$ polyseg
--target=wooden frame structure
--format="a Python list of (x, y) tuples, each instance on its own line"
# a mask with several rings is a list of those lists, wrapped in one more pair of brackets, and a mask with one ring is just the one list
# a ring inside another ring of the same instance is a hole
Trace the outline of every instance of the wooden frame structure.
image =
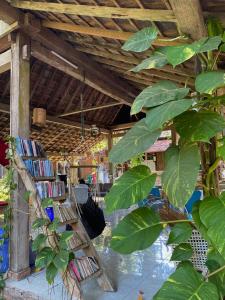
[[(31, 130), (31, 137), (38, 138), (51, 153), (59, 152), (61, 146), (69, 152), (83, 153), (96, 143), (102, 139), (103, 135), (94, 137), (90, 134), (91, 125), (96, 124), (101, 129), (101, 133), (108, 137), (108, 148), (112, 148), (112, 137), (119, 132), (129, 129), (134, 123), (135, 119), (127, 119), (119, 124), (124, 112), (128, 111), (135, 97), (141, 89), (160, 80), (171, 80), (179, 85), (185, 83), (191, 88), (194, 86), (194, 62), (187, 62), (174, 69), (168, 65), (158, 70), (144, 70), (138, 74), (128, 71), (148, 55), (157, 47), (168, 45), (181, 45), (191, 40), (196, 40), (206, 35), (205, 18), (210, 15), (219, 17), (224, 26), (225, 18), (221, 12), (225, 11), (225, 3), (216, 8), (219, 1), (205, 0), (158, 0), (154, 1), (138, 0), (131, 1), (121, 0), (106, 0), (104, 5), (99, 5), (97, 0), (90, 0), (85, 6), (81, 0), (74, 0), (69, 4), (62, 1), (36, 1), (0, 0), (0, 19), (9, 25), (0, 32), (0, 118), (1, 136), (9, 135), (9, 113), (11, 118), (10, 131), (13, 136), (20, 135), (26, 137), (30, 136), (30, 109), (39, 106), (47, 108), (47, 127), (39, 131)], [(27, 254), (28, 249), (27, 218), (20, 222), (21, 215), (16, 213), (13, 220), (15, 228), (12, 235), (12, 240), (15, 250), (11, 259), (11, 270), (14, 278), (21, 278), (29, 273)], [(127, 40), (133, 32), (145, 27), (152, 23), (158, 28), (160, 35), (147, 53), (127, 53), (121, 49), (121, 41)], [(22, 203), (18, 195), (22, 193), (24, 188), (17, 174), (19, 186), (15, 196), (15, 206), (26, 212), (28, 208)], [(84, 127), (87, 132), (85, 144), (81, 141), (79, 129), (83, 126), (80, 121), (80, 116), (83, 112), (86, 118)], [(18, 241), (17, 236), (22, 236), (23, 243)], [(181, 38), (173, 40), (180, 34)], [(61, 137), (66, 140), (58, 142)], [(37, 91), (48, 91), (42, 94)], [(141, 118), (143, 114), (136, 117)]]

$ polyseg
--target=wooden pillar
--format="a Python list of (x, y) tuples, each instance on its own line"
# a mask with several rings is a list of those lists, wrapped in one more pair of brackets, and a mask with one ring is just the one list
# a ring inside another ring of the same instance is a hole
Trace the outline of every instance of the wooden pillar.
[[(12, 53), (11, 62), (10, 102), (10, 134), (14, 137), (19, 136), (25, 138), (29, 138), (30, 125), (29, 114), (30, 84), (30, 70), (29, 41), (25, 35), (19, 31), (11, 35), (11, 49)], [(25, 187), (18, 173), (15, 172), (14, 180), (17, 185), (17, 187), (13, 195), (12, 212), (12, 227), (10, 241), (10, 276), (13, 278), (18, 280), (23, 278), (30, 273), (29, 262), (29, 210), (28, 203), (23, 198)]]
[[(110, 133), (108, 135), (108, 153), (110, 152), (113, 146), (113, 135), (111, 130)], [(113, 165), (110, 161), (109, 163), (109, 175), (111, 175), (110, 183), (111, 182), (113, 182)]]

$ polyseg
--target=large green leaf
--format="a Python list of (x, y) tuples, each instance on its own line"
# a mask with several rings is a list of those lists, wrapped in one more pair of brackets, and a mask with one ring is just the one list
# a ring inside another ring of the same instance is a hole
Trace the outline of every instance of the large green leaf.
[(217, 152), (217, 156), (223, 158), (221, 159), (225, 160), (225, 138), (223, 138), (223, 139), (219, 141), (218, 146), (216, 150)]
[(216, 112), (208, 111), (198, 111), (200, 112), (192, 111), (188, 111), (179, 116), (175, 120), (175, 126), (177, 131), (183, 139), (193, 142), (198, 141), (209, 142), (210, 138), (216, 135), (216, 133), (222, 131), (225, 127), (225, 121), (223, 117)]
[(166, 122), (173, 119), (175, 117), (189, 109), (193, 103), (193, 99), (181, 99), (183, 100), (172, 101), (159, 106), (152, 109), (147, 113), (146, 118), (146, 123), (149, 127), (150, 130), (154, 130), (158, 128), (161, 128), (164, 124)]
[(35, 262), (35, 266), (40, 269), (48, 266), (53, 260), (56, 254), (50, 247), (45, 247), (38, 253)]
[(196, 183), (199, 169), (200, 161), (200, 157), (197, 144), (185, 144), (181, 147), (172, 147), (167, 150), (165, 159), (166, 163), (165, 170), (162, 176), (162, 182), (164, 191), (167, 195), (170, 201), (174, 206), (183, 208), (185, 204), (191, 196), (195, 188)]
[(54, 261), (54, 264), (57, 268), (58, 269), (63, 272), (65, 271), (68, 265), (69, 259), (69, 252), (65, 250), (61, 250), (55, 257), (53, 263)]
[(137, 32), (130, 37), (125, 43), (122, 48), (123, 50), (128, 51), (141, 52), (146, 50), (150, 48), (152, 41), (153, 41), (157, 38), (158, 32), (159, 31), (155, 28), (157, 27), (147, 27)]
[(130, 159), (138, 154), (142, 153), (146, 150), (151, 146), (152, 146), (159, 136), (161, 132), (162, 131), (158, 129), (154, 131), (149, 130), (149, 129), (145, 122), (145, 119), (142, 119), (142, 120), (135, 124), (125, 135), (112, 149), (110, 152), (109, 157), (110, 161), (114, 163), (121, 163)]
[(131, 253), (138, 250), (142, 250), (152, 245), (156, 239), (157, 239), (163, 228), (162, 224), (160, 224), (160, 218), (152, 209), (145, 207), (141, 208), (138, 208), (126, 216), (118, 225), (113, 231), (112, 237), (111, 244), (112, 249), (120, 253), (127, 254)]
[(217, 36), (216, 37), (204, 38), (201, 39), (191, 44), (187, 44), (179, 46), (165, 47), (165, 52), (168, 62), (172, 64), (175, 67), (177, 65), (182, 63), (197, 54), (200, 53), (213, 50), (218, 48), (218, 47), (221, 42), (221, 37)]
[(188, 243), (182, 243), (178, 245), (174, 248), (171, 259), (171, 261), (182, 261), (190, 259), (193, 253), (193, 250), (190, 244)]
[(146, 197), (152, 188), (155, 182), (156, 178), (156, 174), (151, 174), (149, 167), (143, 165), (139, 165), (131, 169), (123, 174), (114, 184), (110, 191), (105, 198), (107, 210), (109, 213), (117, 209), (122, 209), (127, 208)]
[(32, 250), (35, 251), (40, 250), (45, 243), (47, 239), (47, 236), (43, 234), (39, 234), (35, 239), (33, 242), (32, 246)]
[(160, 52), (155, 51), (153, 55), (152, 55), (148, 58), (144, 60), (138, 65), (129, 71), (138, 72), (144, 69), (160, 68), (166, 65), (167, 64), (167, 60), (166, 55)]
[(207, 229), (207, 234), (209, 237), (214, 247), (222, 256), (225, 260), (225, 241), (224, 237), (225, 219), (225, 193), (222, 193), (219, 198), (209, 197), (208, 197), (202, 201), (201, 201), (199, 209), (200, 218), (202, 222)]
[(217, 288), (213, 283), (204, 281), (203, 276), (197, 272), (189, 262), (184, 262), (176, 270), (166, 281), (161, 288), (153, 298), (153, 300), (213, 300), (219, 300)]
[(174, 226), (173, 226), (169, 235), (168, 241), (167, 244), (177, 244), (185, 242), (191, 237), (192, 232), (192, 228), (190, 224), (186, 223), (179, 223)]
[(196, 78), (195, 85), (196, 90), (201, 93), (203, 93), (212, 94), (214, 90), (225, 85), (225, 73), (221, 71), (210, 71), (212, 72), (207, 72), (199, 74)]
[(199, 209), (201, 202), (199, 201), (193, 205), (192, 214), (193, 219), (196, 227), (201, 234), (204, 239), (209, 243), (207, 244), (211, 244), (211, 242), (207, 234), (207, 229), (202, 222), (200, 218), (199, 211)]
[(165, 80), (164, 80), (144, 89), (136, 98), (132, 106), (131, 110), (131, 114), (135, 114), (141, 111), (143, 107), (148, 107), (146, 108), (157, 106), (173, 100), (178, 100), (183, 98), (188, 94), (189, 90), (188, 88), (178, 88), (177, 85), (169, 81)]
[(34, 229), (36, 229), (46, 225), (49, 223), (49, 220), (45, 218), (38, 218), (33, 222), (32, 227)]
[(57, 268), (56, 267), (52, 262), (47, 268), (46, 271), (46, 278), (48, 283), (51, 284), (53, 283), (56, 276), (58, 272)]

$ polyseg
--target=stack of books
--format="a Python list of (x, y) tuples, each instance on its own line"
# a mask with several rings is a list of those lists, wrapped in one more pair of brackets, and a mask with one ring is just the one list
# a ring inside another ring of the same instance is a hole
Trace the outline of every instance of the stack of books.
[(72, 250), (77, 248), (83, 244), (84, 244), (84, 239), (76, 232), (74, 232), (74, 234), (72, 238), (67, 242), (68, 248), (68, 250)]
[(55, 182), (44, 181), (40, 182), (36, 182), (36, 188), (41, 199), (47, 198), (64, 196), (65, 194), (65, 185), (63, 181)]
[(54, 217), (58, 218), (62, 223), (73, 220), (76, 220), (77, 218), (76, 214), (75, 213), (72, 209), (73, 208), (63, 205), (55, 205), (53, 206), (54, 210)]
[(71, 261), (70, 264), (70, 266), (74, 274), (78, 281), (81, 281), (95, 273), (99, 270), (99, 267), (97, 262), (95, 258), (91, 256), (90, 257), (84, 256), (85, 257), (76, 258), (76, 259)]
[(33, 177), (53, 177), (54, 175), (53, 166), (51, 161), (49, 160), (25, 160), (24, 163), (26, 167), (30, 173)]
[(25, 139), (18, 137), (16, 139), (16, 148), (17, 152), (20, 156), (37, 157), (45, 157), (45, 154), (43, 149), (41, 145), (38, 143), (32, 140)]

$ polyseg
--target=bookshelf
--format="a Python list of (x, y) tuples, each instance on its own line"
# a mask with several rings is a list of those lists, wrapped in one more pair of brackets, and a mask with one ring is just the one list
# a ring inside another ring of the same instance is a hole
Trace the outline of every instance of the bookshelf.
[[(114, 288), (106, 273), (105, 269), (98, 254), (89, 237), (76, 211), (76, 206), (69, 208), (59, 202), (66, 199), (69, 195), (65, 193), (65, 194), (54, 197), (51, 197), (54, 201), (53, 209), (56, 214), (63, 208), (62, 212), (61, 225), (70, 224), (74, 232), (74, 236), (79, 236), (80, 240), (78, 245), (74, 244), (75, 245), (71, 248), (74, 252), (82, 250), (84, 252), (85, 256), (84, 260), (88, 260), (88, 257), (94, 259), (96, 266), (88, 270), (88, 263), (83, 263), (87, 268), (80, 280), (79, 281), (72, 269), (68, 267), (65, 273), (62, 274), (62, 278), (65, 286), (72, 298), (83, 300), (81, 284), (87, 280), (96, 279), (99, 285), (104, 291), (113, 292)], [(19, 152), (15, 154), (15, 166), (22, 179), (27, 190), (31, 192), (31, 199), (38, 218), (46, 217), (46, 213), (41, 207), (41, 201), (45, 198), (40, 196), (40, 189), (37, 193), (37, 184), (45, 181), (50, 186), (57, 183), (55, 176), (33, 176), (27, 166), (26, 161), (46, 161), (47, 159), (39, 143), (36, 150), (34, 141), (23, 140), (18, 137), (17, 142), (20, 142)], [(35, 156), (33, 157), (29, 154), (40, 151), (44, 156)], [(55, 245), (55, 241), (52, 239), (51, 244)], [(30, 155), (24, 155), (24, 151), (28, 154)], [(34, 147), (29, 149), (26, 147)], [(79, 260), (79, 258), (75, 258), (75, 260)], [(30, 163), (31, 166), (34, 163)], [(41, 163), (36, 165), (42, 165)], [(49, 229), (43, 228), (45, 230)]]

